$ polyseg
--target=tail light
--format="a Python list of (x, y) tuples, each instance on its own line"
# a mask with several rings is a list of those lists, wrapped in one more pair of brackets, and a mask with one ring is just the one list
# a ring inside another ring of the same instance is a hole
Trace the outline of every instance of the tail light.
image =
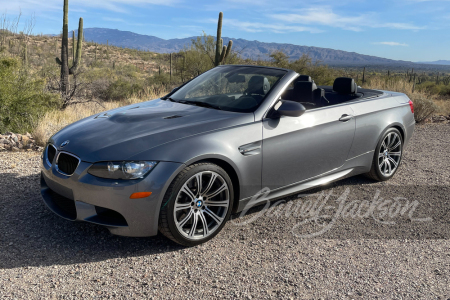
[(409, 103), (410, 107), (412, 113), (414, 114), (414, 104), (410, 99)]

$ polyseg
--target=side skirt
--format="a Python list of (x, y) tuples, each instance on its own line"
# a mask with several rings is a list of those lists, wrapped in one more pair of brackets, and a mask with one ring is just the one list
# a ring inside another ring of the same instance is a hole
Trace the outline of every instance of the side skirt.
[[(240, 212), (244, 210), (257, 205), (260, 203), (264, 203), (271, 200), (285, 196), (317, 187), (344, 178), (353, 173), (354, 169), (350, 169), (341, 171), (315, 179), (304, 182), (298, 183), (270, 191), (267, 197), (252, 201), (253, 197), (256, 199), (258, 195), (241, 200), (238, 207), (237, 212)], [(250, 201), (253, 203), (249, 204)], [(245, 206), (249, 205), (249, 207)]]

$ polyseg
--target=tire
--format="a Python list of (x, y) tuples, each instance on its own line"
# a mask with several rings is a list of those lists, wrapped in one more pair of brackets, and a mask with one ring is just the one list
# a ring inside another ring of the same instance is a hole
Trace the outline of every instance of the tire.
[(227, 173), (220, 166), (206, 162), (191, 165), (185, 168), (173, 181), (169, 187), (165, 195), (160, 212), (159, 221), (159, 231), (168, 238), (179, 244), (190, 247), (204, 243), (216, 236), (221, 230), (231, 215), (234, 198), (234, 194), (232, 182)]
[(402, 159), (403, 149), (403, 139), (401, 134), (399, 130), (395, 128), (390, 128), (384, 133), (377, 146), (374, 155), (371, 170), (367, 173), (365, 175), (370, 178), (377, 181), (386, 181), (390, 179), (394, 176), (398, 169), (400, 165)]

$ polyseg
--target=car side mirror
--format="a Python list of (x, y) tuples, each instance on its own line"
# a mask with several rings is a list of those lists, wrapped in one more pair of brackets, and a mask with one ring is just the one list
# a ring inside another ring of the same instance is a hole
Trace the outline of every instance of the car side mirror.
[(282, 116), (297, 117), (301, 116), (306, 110), (306, 109), (301, 103), (293, 101), (286, 100), (282, 100), (274, 106), (275, 109), (278, 115)]

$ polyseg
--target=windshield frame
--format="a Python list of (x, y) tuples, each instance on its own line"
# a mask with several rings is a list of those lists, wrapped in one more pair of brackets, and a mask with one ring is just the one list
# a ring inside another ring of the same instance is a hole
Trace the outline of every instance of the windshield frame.
[[(190, 98), (178, 99), (177, 96), (178, 93), (184, 93), (185, 95), (188, 93), (185, 89), (194, 81), (198, 82), (197, 84), (190, 87), (190, 90), (194, 90), (196, 86), (199, 86), (207, 81), (209, 77), (218, 74), (218, 68), (222, 69), (225, 68), (229, 69), (229, 74), (240, 69), (255, 69), (255, 73), (247, 73), (250, 74), (258, 75), (257, 69), (275, 70), (283, 73), (276, 81), (273, 85), (271, 85), (269, 90), (263, 97), (262, 101), (258, 104), (248, 109), (244, 109), (236, 107), (226, 106), (220, 106), (220, 108), (208, 107), (214, 109), (220, 109), (225, 111), (241, 113), (253, 113), (261, 107), (265, 103), (272, 93), (273, 91), (286, 76), (288, 74), (293, 71), (287, 69), (270, 67), (261, 66), (245, 65), (222, 65), (209, 70), (206, 72), (190, 80), (160, 99), (183, 103), (189, 105), (195, 105), (194, 102), (198, 102), (209, 103), (206, 101), (188, 101)], [(262, 71), (260, 76), (269, 75)], [(276, 74), (271, 76), (277, 78)]]

